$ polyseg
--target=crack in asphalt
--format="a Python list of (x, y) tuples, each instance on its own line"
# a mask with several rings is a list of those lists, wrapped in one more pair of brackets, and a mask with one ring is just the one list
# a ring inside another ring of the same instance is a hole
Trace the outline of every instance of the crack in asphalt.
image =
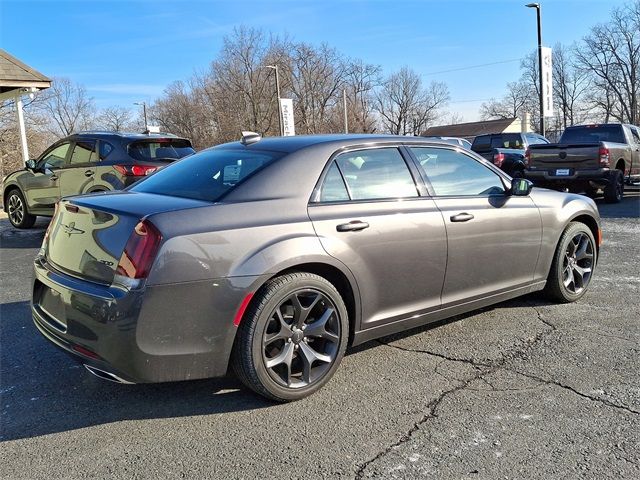
[[(395, 442), (378, 453), (373, 457), (358, 466), (355, 473), (355, 479), (360, 480), (364, 477), (366, 469), (372, 464), (412, 438), (413, 434), (418, 431), (423, 424), (427, 423), (430, 419), (437, 418), (437, 409), (446, 397), (462, 390), (470, 390), (479, 391), (479, 389), (468, 389), (469, 385), (476, 380), (481, 380), (495, 392), (528, 390), (531, 388), (521, 389), (497, 389), (488, 381), (484, 377), (500, 369), (522, 376), (546, 385), (556, 386), (588, 400), (603, 404), (609, 407), (625, 411), (634, 414), (640, 414), (640, 412), (632, 408), (617, 404), (605, 399), (590, 396), (556, 380), (550, 380), (503, 366), (509, 360), (523, 357), (525, 353), (547, 336), (558, 330), (557, 326), (545, 319), (537, 307), (531, 306), (537, 315), (538, 320), (549, 328), (540, 332), (532, 339), (526, 340), (513, 350), (496, 361), (491, 363), (481, 362), (467, 358), (452, 357), (444, 354), (427, 350), (408, 348), (392, 344), (377, 338), (376, 342), (384, 346), (411, 353), (425, 354), (442, 359), (436, 366), (434, 372), (445, 361), (463, 363), (471, 366), (476, 369), (477, 373), (453, 388), (442, 392), (439, 396), (428, 404), (429, 413), (425, 415)], [(444, 376), (440, 373), (436, 371), (439, 375)]]

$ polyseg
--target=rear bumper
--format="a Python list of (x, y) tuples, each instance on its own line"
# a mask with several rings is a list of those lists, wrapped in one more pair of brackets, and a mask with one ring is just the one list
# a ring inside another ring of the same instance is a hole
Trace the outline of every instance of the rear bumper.
[(236, 332), (233, 319), (236, 310), (254, 277), (241, 277), (237, 283), (231, 279), (170, 285), (149, 286), (137, 291), (125, 291), (111, 286), (103, 286), (77, 279), (56, 271), (41, 258), (34, 262), (35, 275), (31, 308), (34, 324), (43, 336), (84, 364), (116, 377), (126, 383), (150, 383), (225, 376)]
[(607, 186), (610, 182), (610, 174), (611, 170), (607, 168), (582, 170), (569, 169), (569, 175), (557, 175), (557, 168), (552, 169), (543, 169), (537, 170), (525, 169), (524, 176), (535, 183), (540, 184), (569, 184), (579, 182), (587, 183), (591, 182), (600, 186)]

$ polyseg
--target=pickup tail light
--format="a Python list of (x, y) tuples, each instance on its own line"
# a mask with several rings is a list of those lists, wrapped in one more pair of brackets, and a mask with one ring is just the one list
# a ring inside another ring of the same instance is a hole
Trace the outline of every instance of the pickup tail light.
[(162, 238), (161, 234), (153, 224), (147, 220), (143, 220), (137, 224), (128, 240), (117, 267), (116, 274), (131, 279), (139, 279), (146, 278), (150, 271)]
[(496, 166), (501, 167), (505, 159), (505, 155), (501, 152), (497, 152), (499, 153), (495, 153), (493, 157), (493, 162)]
[(125, 176), (146, 176), (151, 174), (155, 172), (158, 168), (157, 166), (143, 165), (114, 165), (114, 168), (120, 173)]
[(525, 153), (524, 160), (525, 169), (526, 167), (527, 169), (530, 165), (531, 161), (531, 152), (529, 148), (528, 147)]
[(598, 152), (599, 158), (599, 163), (601, 167), (610, 167), (610, 160), (609, 149), (605, 147), (600, 147)]

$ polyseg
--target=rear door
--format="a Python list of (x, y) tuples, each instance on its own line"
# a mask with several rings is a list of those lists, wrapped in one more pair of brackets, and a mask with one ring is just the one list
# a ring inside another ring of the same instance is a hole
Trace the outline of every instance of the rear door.
[(310, 218), (325, 250), (348, 267), (357, 279), (362, 301), (362, 329), (425, 313), (440, 308), (440, 298), (446, 263), (446, 239), (443, 219), (433, 200), (420, 195), (414, 179), (418, 174), (413, 165), (413, 174), (398, 147), (382, 147), (349, 151), (336, 156), (325, 173), (317, 196), (308, 208)]
[(71, 154), (68, 161), (59, 173), (60, 195), (63, 197), (81, 194), (88, 192), (92, 187), (96, 170), (97, 155), (95, 139), (78, 139), (73, 143)]
[(531, 283), (533, 278), (541, 243), (542, 227), (539, 211), (530, 197), (517, 197), (506, 194), (505, 185), (500, 176), (483, 163), (462, 152), (442, 147), (410, 147), (429, 184), (437, 206), (444, 217), (448, 242), (448, 259), (442, 297), (442, 308), (506, 291)]
[(61, 142), (53, 146), (42, 155), (38, 162), (38, 172), (25, 180), (25, 190), (26, 198), (30, 211), (47, 213), (52, 212), (55, 204), (60, 199), (59, 173), (64, 166), (70, 154), (70, 142)]

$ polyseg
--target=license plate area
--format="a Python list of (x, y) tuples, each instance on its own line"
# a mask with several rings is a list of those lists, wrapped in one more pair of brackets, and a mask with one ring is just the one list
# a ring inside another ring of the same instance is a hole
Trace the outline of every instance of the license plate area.
[(555, 171), (555, 175), (558, 176), (569, 176), (570, 174), (570, 169), (556, 169)]
[(64, 298), (62, 293), (43, 284), (38, 282), (34, 298), (34, 304), (40, 311), (43, 320), (47, 322), (51, 326), (57, 330), (65, 333), (67, 329), (66, 318), (66, 310)]

